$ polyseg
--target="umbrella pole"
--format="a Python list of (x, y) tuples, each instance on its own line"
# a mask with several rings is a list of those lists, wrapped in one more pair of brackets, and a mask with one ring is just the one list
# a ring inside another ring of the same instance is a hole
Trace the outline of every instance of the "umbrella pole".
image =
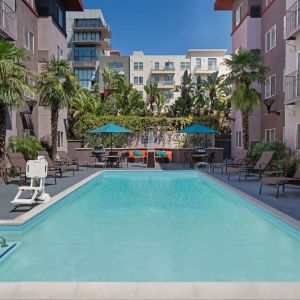
[(113, 144), (112, 137), (112, 132), (111, 135), (111, 153), (112, 151), (112, 142)]

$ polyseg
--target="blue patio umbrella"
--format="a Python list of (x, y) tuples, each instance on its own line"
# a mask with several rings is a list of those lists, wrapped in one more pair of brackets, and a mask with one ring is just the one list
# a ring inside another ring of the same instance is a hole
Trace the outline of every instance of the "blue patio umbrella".
[(112, 150), (112, 140), (113, 134), (128, 134), (132, 133), (132, 131), (123, 127), (111, 123), (106, 125), (89, 131), (90, 134), (110, 134), (111, 138), (111, 152)]
[(185, 128), (178, 131), (176, 132), (178, 133), (195, 134), (205, 134), (205, 144), (206, 142), (206, 138), (207, 134), (213, 134), (220, 133), (220, 132), (215, 130), (208, 127), (206, 127), (200, 124), (195, 124)]

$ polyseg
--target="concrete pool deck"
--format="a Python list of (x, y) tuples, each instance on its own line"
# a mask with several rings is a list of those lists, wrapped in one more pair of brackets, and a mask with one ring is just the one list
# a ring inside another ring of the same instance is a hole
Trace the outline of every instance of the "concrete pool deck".
[[(264, 299), (269, 300), (273, 299), (300, 300), (300, 282), (274, 283), (256, 283), (220, 282), (138, 282), (30, 282), (0, 282), (0, 299), (118, 299), (193, 299), (206, 300), (219, 299)], [(212, 174), (219, 182), (225, 182), (229, 188), (234, 188), (238, 187), (242, 194), (247, 193), (249, 200), (265, 208), (294, 226), (300, 228), (299, 222), (300, 212), (300, 190), (288, 190), (284, 196), (276, 200), (274, 188), (266, 188), (262, 196), (256, 198), (258, 191), (258, 180), (249, 179), (249, 181), (240, 183), (234, 178), (228, 182), (226, 175), (218, 174)], [(93, 174), (89, 171), (78, 171), (77, 177), (68, 177), (61, 179), (60, 185), (56, 187), (56, 194), (54, 189), (48, 192), (55, 194), (53, 201), (58, 201), (70, 192), (99, 174), (99, 172)], [(40, 211), (47, 208), (47, 204), (43, 204), (36, 207), (28, 213), (18, 215), (17, 219), (11, 219), (9, 223), (17, 221), (21, 224), (26, 221), (23, 217), (31, 217)], [(177, 166), (169, 164), (167, 167), (157, 169), (183, 170), (182, 166)], [(138, 167), (134, 167), (130, 170), (145, 170), (144, 168)], [(285, 216), (286, 211), (292, 213)], [(2, 203), (1, 192), (0, 188), (0, 198)], [(296, 217), (291, 219), (291, 214)], [(291, 204), (294, 209), (291, 209)]]

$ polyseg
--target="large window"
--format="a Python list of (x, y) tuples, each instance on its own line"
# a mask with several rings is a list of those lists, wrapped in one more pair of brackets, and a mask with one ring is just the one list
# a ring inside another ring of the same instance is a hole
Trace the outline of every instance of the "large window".
[(59, 148), (63, 148), (64, 146), (64, 133), (61, 131), (57, 131), (57, 147)]
[(159, 62), (155, 62), (154, 68), (156, 69), (154, 70), (159, 70), (160, 66), (160, 63)]
[(174, 64), (174, 62), (165, 62), (165, 69), (172, 70), (174, 70), (175, 69)]
[(276, 92), (276, 75), (272, 75), (272, 76), (266, 79), (265, 92), (265, 98), (269, 98), (273, 96), (275, 96)]
[(196, 67), (199, 71), (201, 68), (201, 58), (196, 58)]
[(60, 27), (63, 28), (64, 26), (64, 13), (62, 9), (57, 5), (56, 6), (57, 22)]
[(267, 52), (276, 47), (276, 25), (275, 25), (266, 33), (265, 38), (265, 52)]
[(275, 128), (271, 128), (273, 129), (266, 129), (265, 132), (265, 140), (267, 143), (271, 143), (275, 142)]
[(190, 70), (190, 62), (181, 62), (180, 65), (181, 70)]
[(242, 131), (236, 131), (236, 138), (235, 145), (236, 143), (236, 148), (242, 148)]
[(164, 82), (171, 83), (172, 83), (174, 78), (173, 77), (172, 75), (165, 75), (164, 78)]
[(143, 83), (143, 77), (141, 76), (135, 76), (134, 79), (134, 84), (137, 85), (142, 85)]
[[(25, 89), (24, 90), (24, 96), (28, 98), (33, 99), (35, 98), (35, 94), (32, 90), (32, 92)], [(34, 79), (31, 77), (27, 77), (26, 80), (29, 86), (32, 88), (34, 87), (35, 83)]]
[(217, 59), (215, 58), (208, 58), (208, 70), (214, 71), (217, 70)]
[(74, 60), (77, 61), (96, 61), (96, 48), (91, 46), (75, 46), (74, 51)]
[(84, 28), (97, 28), (102, 27), (102, 23), (100, 19), (76, 19), (75, 22), (75, 27)]
[(73, 36), (73, 41), (100, 41), (101, 39), (101, 34), (98, 32), (75, 32)]
[(34, 36), (32, 32), (31, 32), (27, 29), (25, 29), (24, 32), (24, 47), (33, 53), (34, 53)]
[(236, 9), (235, 14), (235, 25), (238, 26), (242, 19), (243, 15), (243, 4), (242, 4)]
[(77, 76), (81, 87), (85, 88), (90, 89), (92, 85), (92, 82), (95, 78), (96, 73), (95, 69), (83, 68), (84, 69), (79, 68), (75, 68), (74, 71), (75, 75)]
[(143, 70), (143, 62), (134, 62), (134, 70)]

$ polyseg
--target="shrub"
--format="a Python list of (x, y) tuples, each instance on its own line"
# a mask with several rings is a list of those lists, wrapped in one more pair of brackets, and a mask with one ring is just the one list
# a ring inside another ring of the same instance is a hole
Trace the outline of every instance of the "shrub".
[(38, 154), (38, 151), (40, 151), (43, 149), (40, 143), (36, 137), (32, 136), (24, 136), (22, 137), (10, 137), (8, 143), (7, 147), (9, 151), (16, 152), (20, 152), (25, 156), (23, 157), (27, 160), (37, 159), (36, 158)]

